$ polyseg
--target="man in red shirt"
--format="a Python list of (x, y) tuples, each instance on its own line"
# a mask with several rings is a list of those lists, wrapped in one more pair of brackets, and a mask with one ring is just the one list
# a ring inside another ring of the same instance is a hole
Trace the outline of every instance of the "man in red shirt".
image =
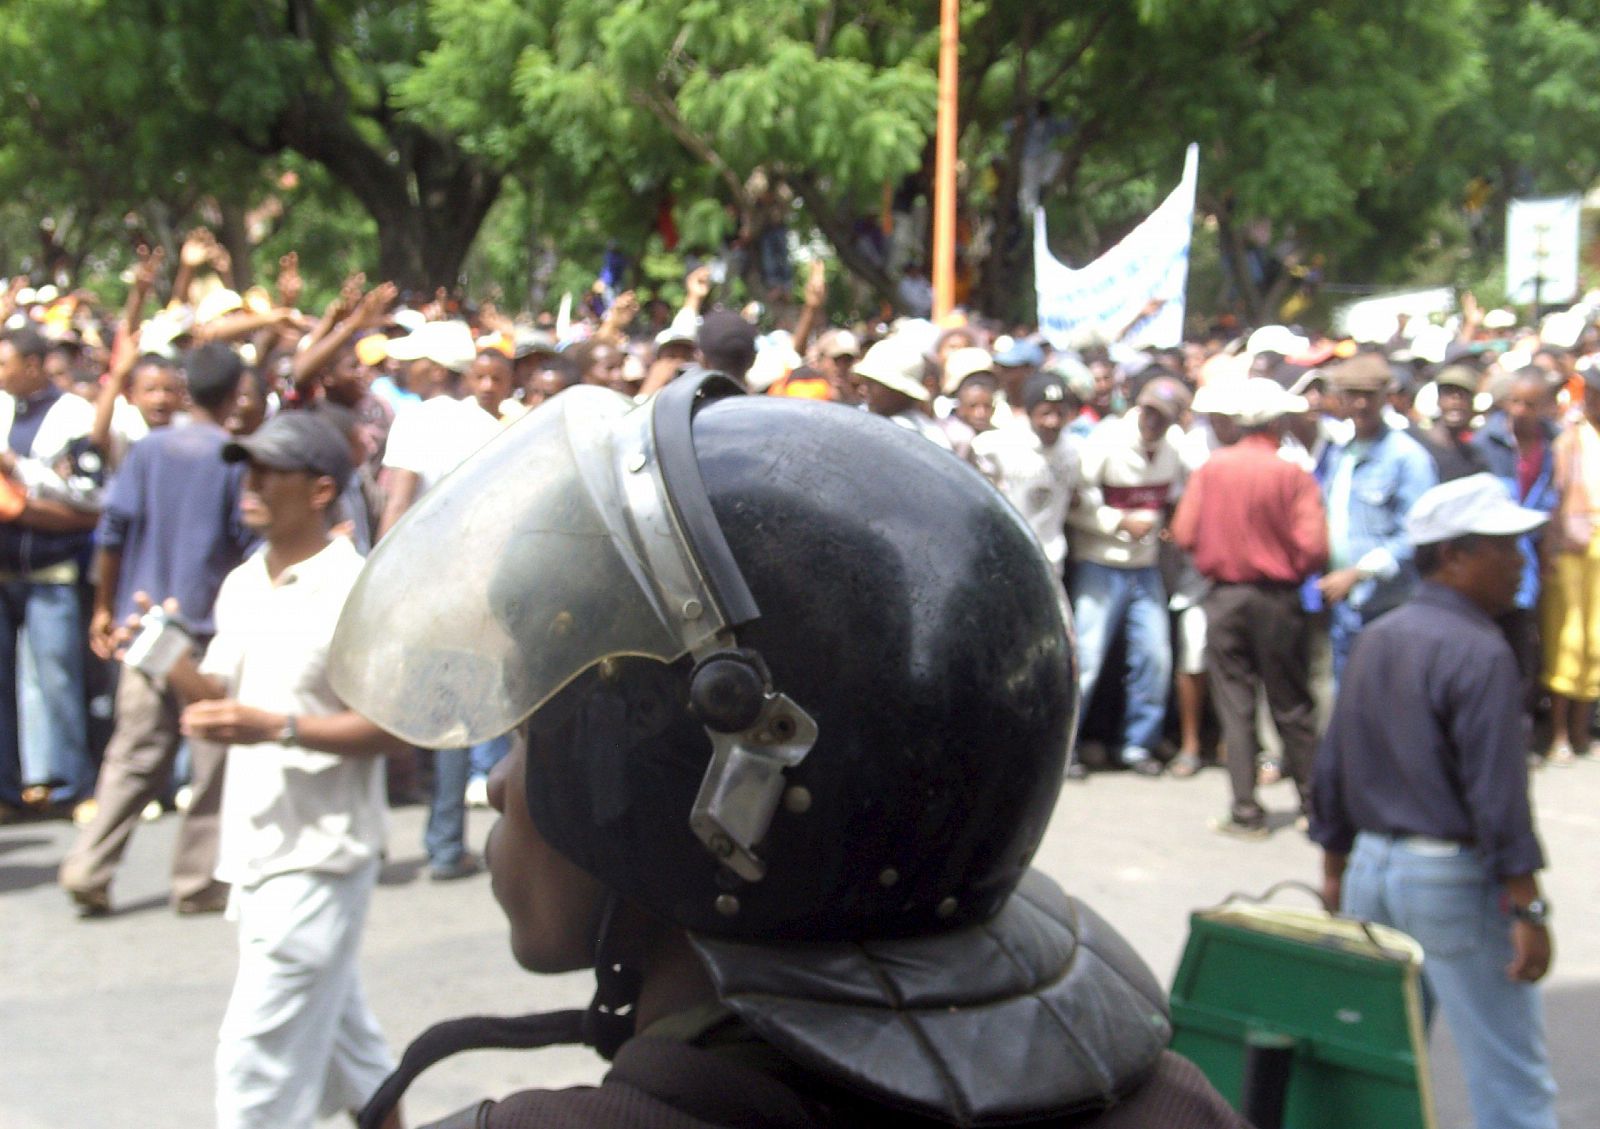
[(1214, 825), (1220, 832), (1247, 838), (1264, 838), (1268, 832), (1265, 812), (1256, 799), (1256, 692), (1262, 686), (1283, 745), (1285, 761), (1299, 791), (1302, 812), (1307, 810), (1316, 733), (1313, 700), (1310, 693), (1306, 619), (1297, 592), (1302, 581), (1325, 566), (1328, 554), (1327, 521), (1319, 487), (1310, 474), (1278, 455), (1282, 417), (1306, 406), (1268, 378), (1252, 378), (1242, 387), (1236, 414), (1243, 436), (1234, 445), (1217, 450), (1192, 477), (1174, 516), (1171, 535), (1213, 585), (1205, 600), (1208, 670), (1227, 753), (1234, 801), (1228, 818)]

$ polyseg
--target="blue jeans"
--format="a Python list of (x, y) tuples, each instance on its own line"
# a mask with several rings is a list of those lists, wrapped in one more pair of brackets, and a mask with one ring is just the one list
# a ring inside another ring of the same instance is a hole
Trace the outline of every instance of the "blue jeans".
[(469, 749), (470, 777), (474, 779), (487, 777), (492, 768), (509, 753), (511, 745), (511, 736), (507, 734), (473, 746)]
[[(96, 770), (88, 751), (86, 706), (84, 690), (85, 632), (76, 588), (68, 584), (39, 584), (16, 580), (0, 583), (0, 801), (17, 805), (23, 783), (52, 783), (54, 802), (72, 802), (92, 795)], [(21, 731), (25, 723), (30, 739), (30, 779), (24, 782)], [(20, 662), (19, 635), (24, 638), (30, 662)], [(18, 701), (27, 701), (34, 716), (24, 717)]]
[(1512, 958), (1511, 921), (1501, 908), (1501, 888), (1473, 848), (1393, 839), (1365, 833), (1358, 835), (1343, 884), (1342, 907), (1346, 913), (1397, 927), (1415, 938), (1424, 948), (1423, 980), (1430, 1003), (1440, 1006), (1457, 1044), (1477, 1125), (1484, 1129), (1555, 1129), (1555, 1088), (1546, 1047), (1541, 997), (1535, 985), (1508, 980), (1505, 970)]
[(1165, 591), (1157, 567), (1123, 569), (1079, 561), (1073, 568), (1072, 609), (1077, 635), (1080, 670), (1080, 718), (1091, 701), (1116, 630), (1126, 630), (1127, 698), (1122, 729), (1122, 761), (1128, 765), (1147, 757), (1159, 738), (1166, 713), (1172, 665), (1169, 618)]
[(466, 818), (465, 791), (470, 776), (475, 774), (478, 764), (485, 764), (484, 773), (509, 751), (511, 737), (507, 735), (467, 748), (439, 750), (434, 753), (434, 782), (429, 814), (424, 836), (424, 845), (430, 866), (436, 868), (452, 867), (460, 861), (465, 849)]

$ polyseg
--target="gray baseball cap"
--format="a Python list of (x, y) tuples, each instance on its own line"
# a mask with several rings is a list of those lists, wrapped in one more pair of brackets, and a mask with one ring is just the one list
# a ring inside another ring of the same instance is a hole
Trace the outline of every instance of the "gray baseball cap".
[(291, 410), (278, 413), (268, 420), (253, 434), (227, 443), (222, 450), (223, 461), (231, 463), (249, 461), (277, 470), (303, 471), (333, 479), (337, 490), (342, 492), (353, 472), (349, 444), (336, 425), (324, 417), (304, 410)]

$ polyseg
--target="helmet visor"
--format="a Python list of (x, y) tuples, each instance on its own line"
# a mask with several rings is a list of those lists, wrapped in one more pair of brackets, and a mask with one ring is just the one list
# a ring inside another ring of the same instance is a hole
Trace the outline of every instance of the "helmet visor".
[(725, 626), (674, 518), (654, 452), (650, 409), (609, 390), (581, 385), (568, 389), (511, 425), (425, 494), (375, 549), (340, 615), (330, 662), (331, 683), (344, 702), (386, 730), (425, 748), (452, 748), (476, 743), (512, 729), (583, 670), (610, 656), (635, 655), (670, 662), (714, 638)]

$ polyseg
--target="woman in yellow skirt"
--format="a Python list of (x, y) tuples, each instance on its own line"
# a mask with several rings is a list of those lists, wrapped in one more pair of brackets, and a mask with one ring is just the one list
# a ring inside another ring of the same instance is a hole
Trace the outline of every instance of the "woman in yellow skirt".
[(1600, 369), (1590, 368), (1584, 372), (1583, 415), (1558, 435), (1553, 449), (1555, 482), (1560, 497), (1555, 518), (1541, 544), (1544, 569), (1541, 612), (1544, 658), (1544, 681), (1552, 696), (1550, 764), (1566, 765), (1588, 751), (1590, 726), (1596, 699), (1600, 697), (1600, 536), (1595, 536), (1600, 527)]

